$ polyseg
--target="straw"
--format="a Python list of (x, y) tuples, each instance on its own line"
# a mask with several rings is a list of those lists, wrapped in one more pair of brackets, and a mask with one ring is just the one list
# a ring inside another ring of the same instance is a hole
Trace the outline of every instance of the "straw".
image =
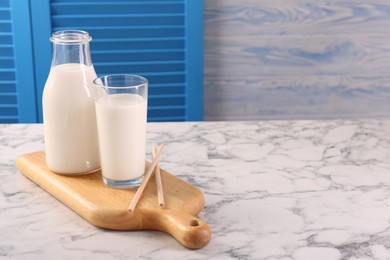
[[(158, 195), (158, 199), (159, 207), (164, 208), (165, 205), (164, 198), (163, 190), (162, 185), (161, 175), (159, 167), (159, 165), (157, 162), (155, 172), (157, 188)], [(153, 147), (153, 152), (152, 150), (153, 158), (154, 160), (157, 152), (157, 148), (155, 147)]]
[(134, 210), (148, 182), (152, 173), (158, 162), (159, 158), (164, 146), (165, 145), (161, 144), (153, 161), (151, 165), (145, 175), (144, 179), (141, 184), (133, 198), (127, 210), (128, 210), (129, 213), (133, 213)]

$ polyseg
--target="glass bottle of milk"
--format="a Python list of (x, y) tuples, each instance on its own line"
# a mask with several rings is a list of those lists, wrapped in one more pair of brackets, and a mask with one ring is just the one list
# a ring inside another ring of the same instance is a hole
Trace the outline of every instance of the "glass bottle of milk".
[(42, 99), (45, 142), (46, 163), (48, 168), (55, 173), (71, 175), (79, 175), (86, 174), (98, 169), (100, 167), (96, 119), (94, 103), (92, 82), (97, 77), (91, 59), (89, 45), (91, 38), (87, 32), (76, 30), (55, 31), (50, 39), (53, 44), (53, 56), (51, 70), (45, 85)]

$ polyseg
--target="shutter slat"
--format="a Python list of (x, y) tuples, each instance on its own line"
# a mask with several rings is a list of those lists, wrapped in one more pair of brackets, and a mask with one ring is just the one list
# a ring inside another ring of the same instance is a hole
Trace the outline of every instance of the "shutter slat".
[(4, 9), (9, 8), (9, 0), (5, 1), (3, 0), (1, 1), (0, 2), (0, 8)]
[(105, 66), (132, 64), (130, 65), (139, 64), (139, 65), (146, 64), (150, 64), (154, 62), (154, 64), (160, 64), (185, 63), (185, 51), (173, 51), (165, 50), (160, 52), (156, 52), (149, 50), (141, 50), (137, 52), (127, 50), (122, 52), (117, 50), (114, 51), (98, 51), (92, 53), (93, 57), (93, 61), (95, 65), (107, 65)]
[(107, 41), (107, 49), (105, 50), (97, 50), (90, 53), (95, 54), (106, 54), (108, 55), (122, 53), (127, 54), (145, 53), (153, 53), (155, 56), (157, 52), (158, 53), (166, 53), (179, 52), (183, 52), (186, 50), (182, 49), (178, 48), (179, 49), (156, 49), (152, 48), (146, 49), (129, 49), (117, 50), (113, 50), (108, 48), (111, 45), (108, 45), (115, 42), (109, 42)]
[(186, 96), (183, 94), (149, 94), (149, 96), (147, 97), (152, 98), (182, 98)]
[[(179, 95), (182, 94), (184, 95), (186, 91), (185, 90), (185, 86), (181, 85), (180, 83), (178, 84), (173, 83), (165, 84), (160, 84), (153, 82), (149, 87), (149, 94), (152, 95), (168, 95), (175, 94)], [(161, 85), (166, 85), (164, 86)]]
[(14, 72), (9, 72), (0, 70), (0, 79), (5, 80), (14, 80), (16, 79), (15, 74)]
[(129, 61), (125, 61), (105, 62), (94, 62), (94, 66), (115, 66), (119, 65), (123, 66), (128, 65), (160, 65), (158, 66), (172, 64), (184, 65), (184, 62), (181, 60), (175, 60), (171, 61), (167, 60), (160, 61), (156, 60), (151, 60), (153, 61), (133, 61), (135, 62)]
[[(179, 32), (184, 30), (186, 28), (181, 25), (166, 25), (162, 23), (156, 22), (151, 22), (150, 20), (142, 25), (136, 25), (132, 24), (128, 25), (124, 25), (118, 24), (114, 22), (112, 26), (109, 24), (115, 20), (111, 20), (111, 22), (106, 22), (101, 26), (96, 26), (97, 22), (94, 22), (91, 18), (80, 26), (80, 21), (81, 19), (77, 20), (73, 19), (69, 19), (69, 20), (63, 23), (59, 23), (55, 22), (54, 24), (53, 31), (64, 30), (77, 30), (82, 29), (89, 32), (92, 31), (101, 31), (105, 30), (107, 35), (107, 30), (110, 30), (110, 34), (113, 33), (117, 33), (118, 36), (123, 35), (128, 35), (126, 34), (118, 34), (120, 33), (124, 33), (123, 30), (131, 30), (135, 32), (139, 30), (146, 30), (148, 29), (159, 30), (163, 29), (172, 31), (171, 33), (175, 32), (176, 29)], [(63, 24), (67, 24), (64, 27)], [(93, 24), (90, 26), (87, 24)]]
[(126, 74), (128, 73), (145, 75), (173, 75), (182, 74), (184, 69), (184, 64), (165, 64), (163, 67), (159, 64), (150, 64), (146, 65), (142, 64), (134, 64), (132, 65), (126, 65), (104, 66), (100, 66), (98, 65), (94, 66), (96, 70), (100, 71), (104, 71), (105, 74)]
[(185, 107), (185, 97), (163, 97), (159, 96), (161, 97), (149, 97), (148, 102), (148, 104), (152, 107), (163, 107), (165, 108), (169, 106), (174, 106)]
[(0, 20), (4, 21), (5, 20), (9, 20), (11, 19), (10, 14), (10, 9), (8, 8), (0, 8)]
[[(108, 33), (106, 29), (99, 28), (94, 29), (89, 29), (88, 32), (92, 35), (93, 39), (121, 38), (131, 38), (129, 37), (138, 38), (147, 38), (152, 39), (164, 37), (178, 37), (182, 36), (185, 32), (185, 28), (167, 28), (163, 30), (159, 28), (150, 28), (146, 29), (138, 28), (124, 30), (122, 29), (111, 29)], [(72, 30), (83, 29), (83, 26), (69, 26), (65, 25), (62, 27), (53, 27), (53, 31), (61, 30), (66, 29)]]
[[(160, 18), (164, 17), (173, 18), (180, 18), (180, 19), (184, 18), (184, 14), (182, 13), (155, 13), (157, 14), (151, 13), (141, 14), (137, 13), (131, 14), (127, 13), (119, 14), (118, 13), (110, 14), (104, 11), (104, 13), (103, 14), (99, 13), (93, 14), (89, 13), (85, 13), (85, 10), (84, 13), (78, 14), (71, 14), (53, 15), (52, 18), (53, 19), (59, 20), (64, 19), (85, 19), (100, 18), (117, 19), (119, 20), (125, 18), (130, 18), (134, 19), (139, 18)], [(108, 21), (102, 21), (104, 23)]]
[(0, 45), (0, 49), (1, 57), (13, 57), (14, 52), (13, 47), (1, 47)]
[(19, 117), (17, 116), (10, 116), (0, 115), (0, 122), (3, 123), (18, 123), (19, 121)]
[[(124, 17), (110, 16), (103, 16), (95, 17), (97, 16), (89, 17), (84, 15), (77, 17), (54, 17), (52, 23), (54, 27), (60, 26), (64, 27), (75, 26), (80, 26), (81, 23), (84, 26), (92, 26), (101, 25), (108, 26), (112, 25), (125, 24), (133, 26), (140, 24), (152, 26), (177, 25), (184, 23), (184, 18), (182, 15), (166, 16), (128, 16)], [(2, 27), (2, 24), (0, 24), (0, 28), (3, 28), (4, 31), (10, 30), (10, 26)]]
[(9, 105), (13, 105), (17, 106), (18, 101), (15, 93), (10, 93), (6, 94), (0, 94), (0, 106)]
[(122, 6), (123, 8), (124, 3), (122, 2), (126, 2), (127, 5), (135, 6), (139, 6), (146, 7), (152, 5), (157, 5), (156, 8), (161, 7), (161, 3), (163, 2), (164, 5), (170, 5), (168, 4), (176, 5), (181, 4), (177, 2), (183, 2), (183, 1), (135, 1), (129, 2), (129, 0), (115, 1), (99, 1), (93, 0), (89, 1), (73, 0), (75, 1), (70, 0), (66, 0), (62, 1), (54, 0), (56, 1), (52, 1), (52, 7), (56, 7), (77, 6), (111, 6), (109, 5), (116, 6)]
[(13, 67), (14, 68), (0, 68), (0, 71), (6, 73), (15, 73), (16, 71), (17, 70)]
[(149, 50), (161, 50), (165, 51), (182, 49), (184, 52), (185, 44), (185, 39), (182, 37), (155, 37), (153, 38), (118, 38), (94, 39), (91, 44), (92, 52), (103, 50), (115, 50), (124, 52), (128, 52), (128, 50), (136, 51)]
[(12, 44), (12, 36), (10, 35), (1, 35), (0, 33), (0, 42), (3, 44)]
[(124, 5), (123, 3), (103, 3), (97, 2), (93, 3), (80, 3), (77, 5), (70, 3), (64, 4), (52, 3), (52, 15), (78, 15), (76, 14), (96, 15), (94, 14), (100, 15), (104, 14), (105, 15), (131, 15), (138, 16), (154, 14), (157, 16), (160, 16), (166, 14), (183, 14), (184, 12), (182, 4), (169, 4), (165, 3), (164, 5), (158, 4), (135, 4), (130, 2)]
[(186, 117), (184, 116), (178, 116), (162, 117), (163, 116), (157, 117), (149, 117), (148, 115), (148, 121), (156, 121), (165, 122), (163, 121), (168, 122), (176, 122), (185, 121), (186, 119)]
[(5, 80), (1, 79), (0, 82), (0, 93), (4, 94), (5, 93), (16, 94), (16, 81), (14, 80)]
[(14, 60), (12, 58), (6, 57), (0, 57), (0, 61), (1, 67), (6, 68), (14, 68), (15, 64), (14, 65)]
[(0, 22), (0, 31), (5, 32), (11, 32), (12, 29), (10, 28), (12, 28), (11, 23), (7, 22)]
[[(96, 51), (103, 51), (115, 49), (118, 53), (121, 51), (127, 52), (128, 48), (132, 48), (134, 50), (138, 50), (142, 51), (145, 47), (149, 47), (150, 50), (157, 49), (162, 48), (160, 47), (165, 47), (165, 52), (169, 50), (173, 50), (184, 46), (184, 42), (164, 42), (156, 40), (157, 41), (153, 41), (145, 42), (145, 44), (134, 42), (136, 43), (132, 42), (127, 43), (125, 42), (119, 43), (121, 42), (113, 43), (104, 43), (100, 44), (96, 43), (93, 43), (91, 49), (92, 47), (95, 51), (93, 53)], [(162, 44), (157, 44), (160, 42)]]
[(9, 107), (5, 105), (1, 105), (3, 106), (0, 106), (0, 114), (2, 115), (14, 117), (17, 117), (18, 111), (17, 106)]
[(10, 116), (4, 115), (0, 115), (0, 119), (2, 123), (8, 123), (2, 120), (3, 119), (15, 119), (17, 122), (18, 117), (16, 116)]
[(173, 117), (180, 116), (185, 116), (185, 106), (172, 106), (168, 107), (163, 106), (159, 107), (148, 107), (148, 116), (151, 117), (168, 117), (175, 116)]

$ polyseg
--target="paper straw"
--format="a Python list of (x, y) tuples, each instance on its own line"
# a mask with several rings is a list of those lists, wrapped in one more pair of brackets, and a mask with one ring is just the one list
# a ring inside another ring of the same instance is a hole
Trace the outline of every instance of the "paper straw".
[[(157, 188), (158, 198), (159, 207), (164, 208), (165, 205), (164, 198), (163, 190), (162, 185), (161, 175), (159, 167), (159, 166), (158, 162), (156, 165), (155, 172)], [(153, 147), (153, 152), (152, 150), (153, 158), (154, 160), (157, 152), (157, 148), (155, 147)]]
[(152, 173), (158, 162), (159, 158), (164, 146), (165, 145), (161, 144), (153, 161), (145, 175), (144, 179), (139, 187), (130, 204), (127, 210), (128, 210), (129, 213), (133, 213), (134, 210), (148, 182)]

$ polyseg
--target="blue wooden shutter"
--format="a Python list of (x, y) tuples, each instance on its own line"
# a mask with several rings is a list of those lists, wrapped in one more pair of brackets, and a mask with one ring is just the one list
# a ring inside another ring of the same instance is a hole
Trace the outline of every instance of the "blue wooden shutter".
[(32, 43), (30, 27), (30, 19), (29, 4), (28, 0), (1, 0), (0, 3), (0, 123), (36, 122), (37, 118), (35, 87), (32, 48)]
[[(34, 46), (37, 88), (37, 94), (40, 98), (49, 69), (49, 61), (51, 56), (48, 38), (53, 31), (68, 29), (80, 29), (88, 31), (93, 38), (91, 45), (92, 60), (97, 74), (129, 73), (141, 75), (149, 79), (149, 92), (148, 121), (194, 121), (203, 120), (203, 3), (199, 0), (145, 0), (141, 1), (121, 0), (112, 1), (96, 0), (41, 0), (31, 2), (31, 6), (34, 37)], [(39, 115), (41, 121), (41, 103), (38, 103)]]

